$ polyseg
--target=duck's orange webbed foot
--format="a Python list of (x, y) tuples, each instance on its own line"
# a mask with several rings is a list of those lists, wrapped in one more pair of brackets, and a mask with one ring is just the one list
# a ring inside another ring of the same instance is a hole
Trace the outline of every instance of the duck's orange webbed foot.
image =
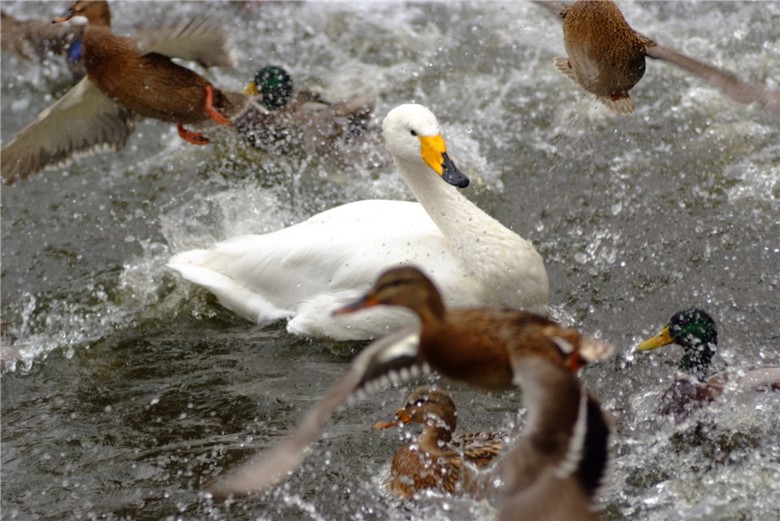
[(219, 123), (223, 125), (232, 125), (233, 123), (231, 120), (216, 109), (213, 104), (213, 87), (210, 85), (206, 85), (205, 88), (206, 99), (205, 104), (205, 110), (208, 115), (214, 120)]
[(201, 133), (197, 132), (190, 131), (184, 128), (183, 124), (177, 123), (177, 129), (179, 134), (181, 138), (190, 143), (197, 145), (206, 145), (210, 143), (209, 139), (202, 135)]

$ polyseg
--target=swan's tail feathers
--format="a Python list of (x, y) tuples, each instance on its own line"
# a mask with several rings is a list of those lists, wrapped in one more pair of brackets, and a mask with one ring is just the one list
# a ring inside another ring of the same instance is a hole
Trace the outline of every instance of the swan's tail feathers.
[(178, 254), (170, 259), (167, 266), (180, 273), (183, 278), (208, 290), (216, 296), (221, 305), (243, 318), (262, 325), (271, 323), (290, 316), (292, 312), (276, 307), (263, 296), (240, 284), (232, 278), (224, 274), (204, 266), (211, 258), (214, 253), (207, 250), (193, 250)]

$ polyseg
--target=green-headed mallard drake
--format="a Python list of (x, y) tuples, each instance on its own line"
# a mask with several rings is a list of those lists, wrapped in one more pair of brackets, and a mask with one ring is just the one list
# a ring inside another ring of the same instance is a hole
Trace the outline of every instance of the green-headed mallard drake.
[(773, 389), (780, 390), (780, 366), (751, 367), (725, 371), (712, 374), (711, 364), (717, 348), (718, 336), (715, 321), (709, 314), (698, 308), (690, 308), (675, 313), (660, 333), (644, 341), (637, 347), (636, 351), (647, 351), (671, 344), (677, 344), (683, 348), (683, 354), (679, 367), (679, 375), (662, 397), (661, 412), (665, 414), (672, 414), (679, 419), (684, 418), (693, 409), (718, 398), (727, 387), (733, 386), (736, 392), (749, 392)]
[(415, 263), (436, 274), (447, 302), (452, 305), (492, 305), (543, 310), (548, 300), (548, 279), (542, 258), (531, 244), (477, 207), (458, 191), (470, 182), (449, 157), (436, 116), (420, 104), (404, 104), (390, 111), (382, 124), (385, 142), (398, 171), (419, 202), (391, 200), (363, 200), (341, 205), (317, 214), (302, 222), (268, 234), (236, 236), (206, 249), (186, 251), (173, 256), (167, 265), (187, 279), (215, 293), (222, 305), (245, 318), (264, 325), (289, 317), (287, 328), (292, 333), (349, 340), (376, 338), (412, 322), (413, 318), (402, 310), (376, 309), (358, 316), (332, 318), (331, 311), (360, 296), (388, 264)]
[[(52, 24), (50, 20), (28, 19), (18, 19), (2, 11), (0, 15), (2, 26), (0, 33), (0, 40), (4, 49), (12, 50), (26, 59), (40, 61), (47, 59), (50, 54), (64, 57), (74, 80), (79, 81), (86, 73), (82, 58), (82, 39), (84, 26), (76, 24)], [(96, 14), (92, 23), (110, 28), (111, 16), (108, 4), (104, 2), (97, 8), (103, 11)]]
[(2, 151), (2, 180), (8, 183), (44, 168), (68, 160), (78, 153), (86, 153), (98, 147), (121, 148), (132, 132), (134, 116), (147, 117), (176, 123), (181, 137), (194, 144), (205, 144), (209, 141), (200, 134), (185, 129), (184, 124), (199, 124), (213, 120), (223, 124), (232, 124), (228, 117), (242, 108), (246, 98), (243, 94), (221, 91), (200, 75), (173, 62), (170, 57), (196, 61), (205, 67), (233, 65), (233, 60), (227, 39), (220, 28), (200, 22), (183, 23), (171, 30), (152, 32), (142, 41), (114, 35), (104, 22), (105, 1), (76, 1), (56, 22), (68, 20), (75, 16), (82, 16), (89, 20), (82, 39), (83, 58), (87, 76), (53, 105), (42, 112), (35, 121), (22, 130)]
[(403, 405), (390, 418), (376, 422), (372, 428), (381, 429), (412, 423), (423, 425), (423, 431), (412, 443), (403, 447), (396, 452), (392, 460), (388, 486), (392, 493), (403, 498), (412, 498), (418, 491), (431, 489), (452, 494), (461, 491), (469, 491), (474, 484), (473, 468), (482, 468), (491, 463), (503, 448), (507, 434), (503, 432), (476, 432), (454, 435), (457, 424), (457, 413), (455, 405), (449, 394), (438, 388), (424, 386), (413, 390), (405, 399)]
[(274, 154), (287, 155), (295, 153), (331, 157), (342, 149), (333, 145), (346, 144), (369, 135), (379, 137), (378, 128), (370, 126), (370, 117), (376, 103), (377, 95), (374, 91), (339, 102), (328, 102), (318, 93), (311, 91), (294, 91), (292, 78), (286, 70), (277, 66), (268, 66), (259, 70), (244, 92), (253, 97), (255, 102), (248, 105), (246, 110), (234, 119), (236, 129), (246, 142), (255, 148)]
[[(404, 266), (385, 270), (365, 296), (339, 310), (335, 314), (345, 314), (376, 305), (404, 306), (419, 316), (421, 324), (408, 326), (370, 344), (355, 358), (346, 373), (307, 415), (295, 431), (271, 450), (261, 453), (238, 469), (210, 486), (208, 490), (216, 498), (241, 495), (266, 489), (299, 464), (307, 446), (319, 437), (330, 415), (344, 404), (385, 382), (407, 380), (427, 369), (485, 390), (509, 390), (523, 384), (524, 372), (518, 372), (524, 360), (540, 360), (564, 372), (571, 372), (591, 361), (602, 360), (611, 354), (612, 348), (600, 341), (538, 315), (513, 309), (487, 308), (445, 308), (441, 295), (428, 277), (415, 267)], [(584, 434), (578, 429), (577, 444), (569, 451), (571, 464), (560, 467), (573, 472), (586, 494), (591, 495), (604, 472), (609, 428), (601, 419), (600, 408), (594, 398), (587, 396), (586, 411), (599, 411), (598, 415), (588, 415)], [(557, 414), (554, 403), (568, 399), (542, 380), (535, 386), (523, 387), (526, 399), (540, 406), (529, 416), (528, 424), (542, 432), (571, 433), (570, 417)], [(549, 440), (554, 448), (566, 443), (570, 437)], [(521, 482), (511, 488), (517, 492), (526, 489)], [(581, 399), (578, 393), (574, 407), (579, 412)], [(580, 452), (575, 450), (578, 446), (588, 448)]]
[(628, 93), (644, 75), (646, 57), (668, 61), (704, 79), (719, 89), (727, 96), (740, 103), (756, 103), (780, 116), (780, 91), (744, 82), (732, 74), (664, 47), (632, 29), (613, 0), (580, 0), (571, 5), (559, 9), (560, 2), (537, 2), (558, 11), (563, 20), (564, 44), (569, 57), (555, 57), (554, 64), (563, 74), (589, 92), (597, 96), (598, 100), (617, 113), (632, 114), (635, 104)]

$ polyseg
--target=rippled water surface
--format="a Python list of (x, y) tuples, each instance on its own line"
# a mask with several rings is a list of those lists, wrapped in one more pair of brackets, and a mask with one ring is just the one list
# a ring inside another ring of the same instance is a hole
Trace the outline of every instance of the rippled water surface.
[[(378, 122), (396, 104), (413, 101), (428, 105), (438, 116), (453, 159), (473, 179), (466, 196), (536, 245), (548, 264), (552, 306), (584, 330), (602, 335), (617, 346), (617, 357), (582, 374), (615, 419), (612, 472), (599, 497), (606, 519), (780, 519), (780, 397), (766, 393), (746, 404), (720, 403), (694, 422), (677, 426), (654, 412), (661, 393), (670, 382), (680, 353), (676, 348), (635, 356), (633, 346), (664, 324), (674, 311), (695, 304), (709, 309), (720, 323), (720, 366), (780, 363), (780, 122), (753, 108), (735, 105), (698, 80), (655, 61), (633, 94), (638, 112), (631, 118), (615, 118), (553, 70), (552, 57), (564, 53), (559, 23), (544, 10), (524, 2), (372, 3), (145, 3), (112, 2), (115, 30), (124, 33), (201, 13), (231, 29), (237, 43), (240, 66), (208, 73), (218, 85), (237, 90), (258, 68), (271, 62), (288, 66), (298, 84), (338, 98), (379, 88)], [(388, 389), (337, 415), (300, 470), (271, 493), (226, 504), (212, 502), (197, 493), (204, 484), (280, 438), (342, 373), (358, 346), (289, 336), (281, 324), (261, 329), (222, 310), (211, 297), (181, 281), (163, 266), (172, 253), (242, 233), (270, 231), (342, 202), (371, 197), (410, 198), (381, 150), (358, 150), (346, 169), (312, 158), (272, 158), (245, 149), (226, 132), (209, 147), (193, 147), (181, 141), (172, 125), (143, 121), (124, 151), (86, 159), (2, 190), (2, 509), (4, 519), (201, 519), (489, 519), (494, 513), (487, 503), (437, 497), (404, 507), (386, 496), (381, 484), (393, 450), (402, 443), (396, 431), (373, 433), (369, 426), (399, 404), (404, 390)], [(663, 43), (726, 68), (750, 80), (780, 88), (780, 2), (620, 2), (633, 27)], [(2, 52), (2, 139), (4, 143), (67, 88), (68, 77), (61, 62), (34, 64)], [(507, 429), (515, 422), (519, 396), (485, 394), (454, 387), (463, 429)], [(51, 18), (65, 9), (65, 3), (3, 2), (3, 9), (20, 16)]]

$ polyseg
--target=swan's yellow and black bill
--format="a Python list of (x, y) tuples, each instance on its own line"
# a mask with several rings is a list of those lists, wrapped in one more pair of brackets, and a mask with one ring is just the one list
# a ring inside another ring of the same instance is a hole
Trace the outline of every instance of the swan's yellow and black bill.
[(674, 343), (670, 333), (669, 327), (667, 326), (658, 334), (642, 342), (636, 349), (636, 351), (646, 351)]
[(418, 136), (421, 143), (421, 153), (423, 160), (447, 182), (459, 188), (464, 188), (468, 186), (470, 180), (463, 173), (459, 171), (455, 165), (450, 159), (446, 151), (446, 145), (442, 136), (439, 134), (435, 136)]

